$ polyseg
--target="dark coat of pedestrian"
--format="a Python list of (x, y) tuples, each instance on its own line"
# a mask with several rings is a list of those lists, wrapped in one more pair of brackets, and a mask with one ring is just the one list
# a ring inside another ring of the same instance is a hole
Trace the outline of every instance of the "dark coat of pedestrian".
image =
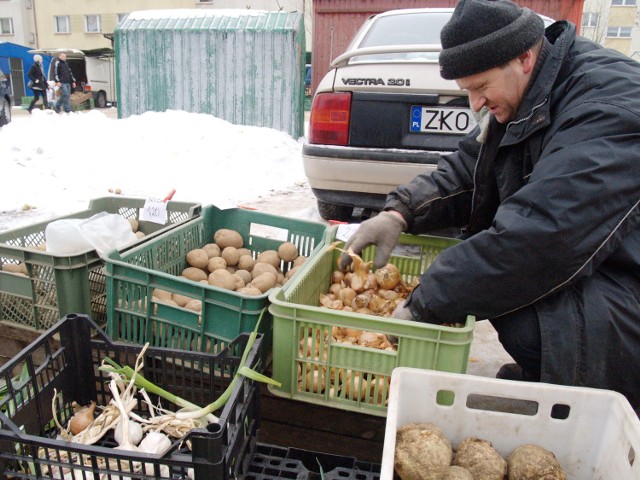
[(34, 94), (34, 97), (29, 106), (28, 110), (30, 114), (41, 96), (43, 105), (45, 109), (49, 108), (47, 96), (48, 85), (44, 71), (43, 60), (41, 55), (36, 54), (34, 57), (34, 64), (31, 66), (27, 75), (31, 83), (31, 88)]
[(66, 53), (62, 52), (59, 55), (54, 65), (54, 78), (60, 94), (55, 104), (55, 111), (59, 113), (61, 108), (64, 108), (64, 111), (68, 113), (71, 111), (70, 98), (72, 91), (76, 85), (72, 70), (66, 60)]

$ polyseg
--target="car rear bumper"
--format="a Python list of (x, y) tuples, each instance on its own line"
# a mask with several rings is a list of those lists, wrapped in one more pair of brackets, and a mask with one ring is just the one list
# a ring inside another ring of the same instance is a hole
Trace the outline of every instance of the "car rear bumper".
[[(337, 192), (352, 192), (385, 196), (398, 185), (410, 182), (413, 178), (419, 174), (435, 170), (438, 161), (442, 154), (438, 152), (394, 149), (388, 150), (329, 146), (304, 144), (302, 151), (303, 164), (310, 188), (317, 190), (325, 190)], [(348, 202), (331, 202), (336, 203), (350, 204)]]

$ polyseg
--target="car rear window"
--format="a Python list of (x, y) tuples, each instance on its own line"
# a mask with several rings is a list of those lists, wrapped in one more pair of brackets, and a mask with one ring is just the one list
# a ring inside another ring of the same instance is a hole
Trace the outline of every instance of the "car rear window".
[(440, 32), (443, 27), (451, 17), (451, 13), (443, 12), (441, 13), (417, 13), (379, 17), (372, 23), (371, 27), (363, 39), (359, 47), (370, 47), (386, 45), (436, 44), (440, 44)]
[[(440, 44), (440, 31), (452, 15), (448, 12), (438, 12), (422, 13), (416, 13), (385, 16), (376, 18), (373, 22), (357, 48), (408, 45)], [(351, 63), (368, 61), (408, 60), (412, 61), (419, 60), (435, 61), (439, 57), (437, 52), (399, 52), (352, 57)]]

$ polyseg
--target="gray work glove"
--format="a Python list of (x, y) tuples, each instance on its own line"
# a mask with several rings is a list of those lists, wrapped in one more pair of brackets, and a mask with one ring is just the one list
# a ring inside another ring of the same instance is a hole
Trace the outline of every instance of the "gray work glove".
[(410, 310), (406, 305), (406, 301), (398, 305), (394, 310), (392, 314), (393, 318), (405, 320), (416, 321), (416, 319)]
[[(381, 268), (386, 265), (393, 249), (396, 245), (402, 232), (407, 228), (407, 224), (399, 215), (384, 210), (374, 217), (362, 222), (358, 228), (345, 245), (345, 250), (351, 248), (353, 252), (359, 255), (363, 249), (370, 245), (376, 245), (376, 252), (374, 260), (374, 268)], [(339, 266), (341, 270), (345, 271), (353, 259), (346, 253), (342, 253)]]

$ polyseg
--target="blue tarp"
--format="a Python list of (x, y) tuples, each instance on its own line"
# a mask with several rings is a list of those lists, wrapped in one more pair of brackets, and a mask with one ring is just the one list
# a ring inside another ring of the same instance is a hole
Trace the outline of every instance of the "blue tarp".
[[(27, 74), (33, 63), (33, 55), (28, 51), (35, 49), (32, 47), (28, 47), (8, 42), (0, 42), (0, 70), (10, 79), (11, 91), (14, 96), (25, 94), (28, 96), (32, 95), (32, 91), (27, 86), (28, 78)], [(48, 55), (42, 54), (43, 62), (44, 72), (48, 72), (52, 57)], [(21, 65), (21, 70), (16, 69), (16, 65)], [(20, 102), (20, 98), (15, 98), (16, 102)], [(14, 70), (11, 69), (11, 64), (14, 64)]]

